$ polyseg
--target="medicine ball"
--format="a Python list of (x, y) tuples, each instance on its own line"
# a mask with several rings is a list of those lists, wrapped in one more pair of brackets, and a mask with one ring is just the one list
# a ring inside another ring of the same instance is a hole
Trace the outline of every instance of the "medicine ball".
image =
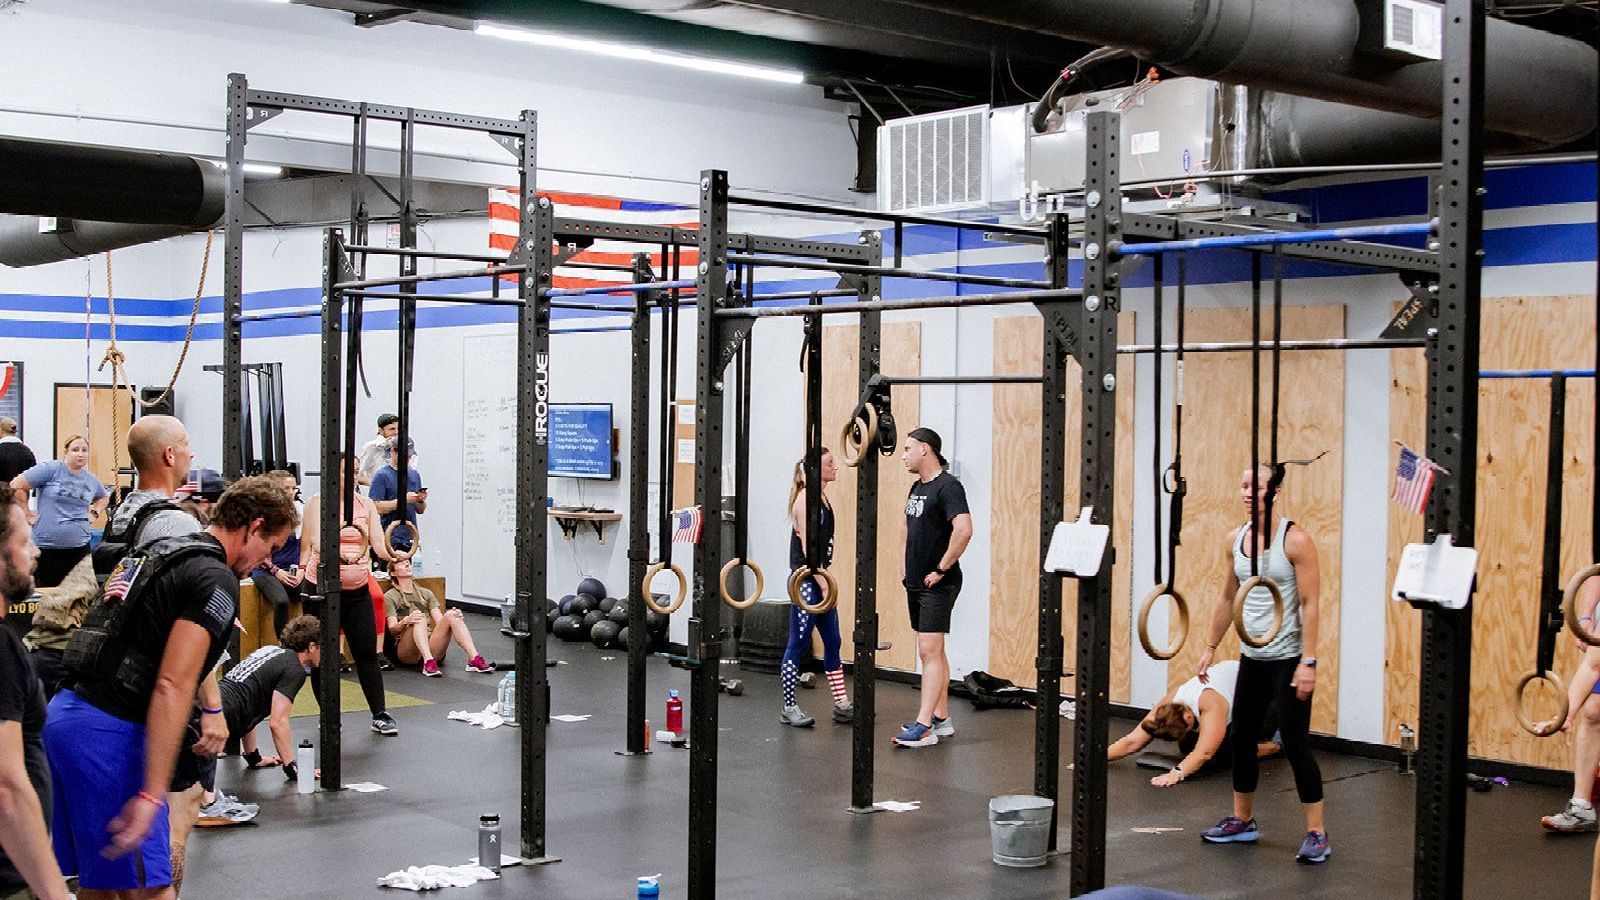
[(607, 596), (608, 592), (604, 584), (597, 579), (592, 577), (587, 577), (580, 582), (575, 593), (584, 594), (588, 594), (592, 597), (599, 598)]
[(629, 620), (629, 606), (624, 602), (617, 602), (610, 610), (607, 614), (607, 619), (620, 625), (626, 624)]
[(581, 628), (583, 636), (588, 637), (596, 624), (605, 620), (605, 614), (597, 610), (592, 610), (584, 615), (581, 621)]
[(556, 601), (547, 601), (546, 620), (547, 632), (551, 629), (555, 621), (560, 616), (559, 605)]
[(622, 626), (603, 619), (595, 623), (590, 634), (590, 640), (598, 648), (610, 648), (617, 646), (617, 638)]
[(648, 630), (652, 633), (656, 633), (665, 632), (668, 628), (670, 617), (653, 610), (647, 610), (646, 617), (646, 622)]
[(580, 634), (581, 624), (579, 619), (571, 615), (562, 615), (556, 619), (552, 626), (553, 633), (562, 640), (571, 642), (579, 640), (584, 636)]
[(621, 626), (616, 639), (618, 646), (624, 649), (629, 649), (629, 643), (630, 629), (626, 626)]
[(575, 599), (575, 595), (570, 594), (562, 597), (558, 604), (559, 615), (568, 615), (572, 613), (571, 606)]
[(609, 613), (619, 602), (616, 598), (604, 597), (599, 600), (597, 608), (604, 613)]
[(578, 593), (571, 606), (570, 613), (576, 616), (581, 617), (597, 609), (598, 601), (594, 596), (584, 593)]

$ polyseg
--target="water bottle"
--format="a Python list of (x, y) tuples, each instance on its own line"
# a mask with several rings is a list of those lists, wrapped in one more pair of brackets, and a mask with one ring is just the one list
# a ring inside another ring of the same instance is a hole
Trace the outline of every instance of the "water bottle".
[(308, 738), (299, 743), (296, 753), (297, 781), (297, 792), (301, 794), (312, 794), (315, 790), (315, 752), (312, 744)]
[(683, 703), (677, 690), (669, 690), (666, 705), (666, 729), (676, 734), (681, 734), (683, 730)]
[(656, 900), (660, 895), (658, 880), (660, 876), (642, 876), (637, 879), (637, 897), (641, 900)]
[(1399, 774), (1408, 775), (1414, 774), (1414, 760), (1416, 748), (1415, 743), (1415, 731), (1408, 725), (1402, 723), (1399, 727), (1400, 745), (1400, 755)]
[(478, 847), (479, 865), (499, 874), (501, 870), (501, 829), (499, 816), (495, 814), (481, 815), (478, 836)]
[(509, 717), (513, 702), (509, 690), (511, 676), (508, 672), (502, 679), (498, 685), (496, 702), (494, 712), (504, 718)]
[(516, 673), (513, 671), (506, 676), (507, 687), (506, 704), (506, 712), (503, 716), (507, 724), (514, 726), (519, 725), (516, 698)]

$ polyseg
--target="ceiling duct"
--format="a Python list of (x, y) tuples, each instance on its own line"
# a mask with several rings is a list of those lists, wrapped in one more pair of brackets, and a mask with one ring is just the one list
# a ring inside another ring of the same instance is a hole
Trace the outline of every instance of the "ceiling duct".
[(190, 232), (184, 225), (138, 224), (58, 219), (53, 221), (34, 216), (0, 215), (0, 265), (19, 268), (63, 261), (164, 239)]
[(0, 137), (0, 213), (132, 224), (180, 225), (190, 230), (206, 229), (222, 217), (224, 202), (223, 172), (214, 162), (183, 155), (86, 146)]
[[(1045, 34), (1131, 50), (1140, 58), (1175, 73), (1374, 109), (1437, 119), (1442, 101), (1442, 62), (1396, 60), (1363, 43), (1363, 10), (1370, 17), (1383, 16), (1393, 0), (1174, 0), (1010, 0), (1004, 3), (973, 3), (968, 0), (890, 0), (899, 5), (959, 15), (993, 24), (1030, 28)], [(1499, 19), (1488, 20), (1485, 44), (1485, 128), (1523, 138), (1535, 148), (1552, 148), (1583, 140), (1596, 129), (1596, 50), (1581, 42)]]

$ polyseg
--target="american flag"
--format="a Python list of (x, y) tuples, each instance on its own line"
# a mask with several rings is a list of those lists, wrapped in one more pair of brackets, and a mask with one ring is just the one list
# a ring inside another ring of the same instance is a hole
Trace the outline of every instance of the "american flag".
[(674, 522), (673, 541), (698, 545), (702, 528), (702, 515), (700, 507), (697, 506), (673, 511)]
[(1432, 461), (1412, 451), (1409, 447), (1401, 446), (1397, 465), (1395, 482), (1390, 499), (1413, 514), (1421, 514), (1426, 507), (1437, 467)]
[(119, 600), (125, 598), (138, 574), (142, 564), (142, 559), (127, 559), (122, 562), (107, 582), (103, 593), (105, 598)]
[[(575, 193), (541, 192), (540, 196), (552, 201), (557, 216), (630, 224), (694, 227), (698, 224), (697, 211), (692, 206)], [(519, 194), (515, 189), (490, 188), (488, 194), (489, 231), (488, 240), (491, 251), (509, 254), (516, 247), (519, 231)], [(622, 271), (558, 267), (552, 286), (560, 288), (582, 288), (632, 282), (630, 272)], [(571, 257), (570, 262), (631, 266), (633, 254), (647, 248), (628, 242), (597, 240), (591, 246)], [(697, 250), (684, 247), (678, 255), (684, 278), (693, 278), (698, 261)], [(671, 256), (663, 258), (658, 248), (650, 254), (650, 266), (663, 279), (670, 277)], [(626, 302), (627, 297), (607, 295), (596, 299)]]

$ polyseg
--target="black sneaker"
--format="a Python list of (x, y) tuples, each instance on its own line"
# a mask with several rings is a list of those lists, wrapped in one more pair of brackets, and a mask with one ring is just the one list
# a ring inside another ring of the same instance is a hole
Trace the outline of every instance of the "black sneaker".
[(396, 736), (399, 732), (398, 726), (392, 716), (386, 712), (379, 714), (372, 719), (371, 726), (372, 730), (380, 735), (391, 736)]
[(834, 722), (844, 724), (853, 723), (854, 719), (854, 713), (853, 706), (849, 705), (843, 706), (835, 706), (832, 711), (832, 718)]

